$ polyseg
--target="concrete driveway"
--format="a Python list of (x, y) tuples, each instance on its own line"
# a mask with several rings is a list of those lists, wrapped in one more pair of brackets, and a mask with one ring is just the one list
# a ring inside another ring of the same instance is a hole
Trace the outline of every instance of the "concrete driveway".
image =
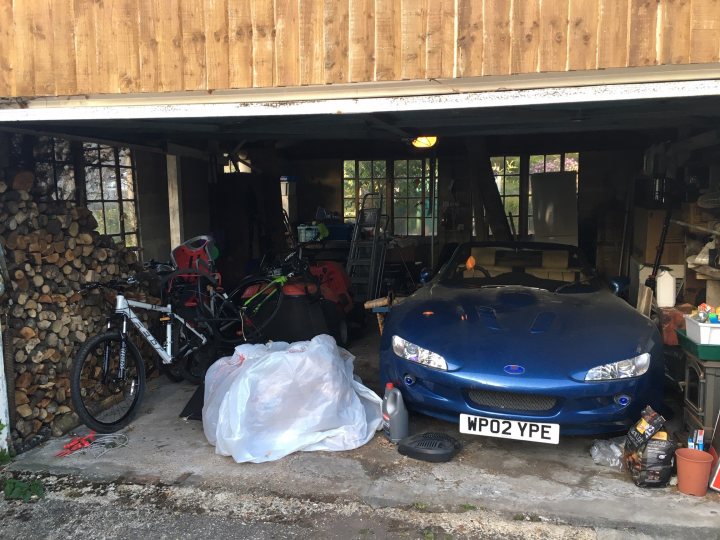
[[(178, 415), (196, 388), (185, 383), (173, 384), (162, 378), (151, 380), (141, 414), (125, 432), (130, 443), (96, 458), (86, 451), (61, 458), (54, 456), (68, 439), (56, 439), (20, 456), (8, 468), (7, 473), (26, 479), (37, 473), (57, 495), (45, 504), (73, 504), (73, 498), (61, 494), (70, 489), (87, 489), (88, 496), (106, 497), (109, 485), (117, 493), (124, 490), (147, 491), (145, 501), (161, 496), (179, 508), (205, 508), (202, 514), (222, 508), (272, 508), (274, 504), (289, 505), (290, 512), (315, 508), (318, 520), (327, 519), (325, 537), (332, 538), (333, 527), (354, 524), (345, 537), (391, 533), (429, 538), (424, 531), (463, 537), (483, 536), (494, 537), (553, 537), (578, 536), (615, 538), (615, 534), (676, 538), (717, 538), (720, 525), (720, 494), (711, 491), (704, 499), (683, 495), (674, 487), (647, 489), (636, 487), (625, 473), (594, 464), (589, 454), (590, 438), (563, 438), (558, 446), (459, 435), (454, 425), (420, 416), (411, 416), (411, 432), (442, 431), (458, 437), (466, 447), (449, 463), (432, 464), (403, 457), (379, 432), (370, 443), (356, 450), (338, 453), (296, 453), (278, 461), (260, 464), (236, 464), (231, 458), (218, 456), (206, 441), (199, 421), (182, 419)], [(377, 336), (372, 333), (349, 348), (357, 356), (356, 370), (370, 387), (377, 388)], [(362, 525), (364, 518), (378, 526), (378, 530)], [(392, 528), (391, 523), (405, 523), (410, 529)], [(257, 529), (260, 537), (273, 532)]]

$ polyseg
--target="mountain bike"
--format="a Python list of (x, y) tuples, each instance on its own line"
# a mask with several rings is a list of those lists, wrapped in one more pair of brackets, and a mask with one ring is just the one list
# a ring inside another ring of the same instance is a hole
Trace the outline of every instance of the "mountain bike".
[[(143, 398), (146, 372), (142, 356), (129, 336), (130, 326), (136, 328), (139, 334), (158, 355), (165, 366), (174, 366), (207, 343), (208, 337), (201, 331), (190, 325), (174, 311), (172, 305), (157, 305), (125, 298), (124, 290), (139, 283), (134, 276), (125, 280), (89, 283), (83, 289), (87, 291), (95, 289), (107, 289), (116, 292), (114, 316), (108, 318), (105, 332), (89, 338), (74, 357), (71, 372), (71, 395), (75, 411), (86, 426), (100, 433), (110, 433), (125, 427), (133, 418)], [(132, 308), (158, 313), (165, 328), (165, 336), (160, 339), (155, 337)]]

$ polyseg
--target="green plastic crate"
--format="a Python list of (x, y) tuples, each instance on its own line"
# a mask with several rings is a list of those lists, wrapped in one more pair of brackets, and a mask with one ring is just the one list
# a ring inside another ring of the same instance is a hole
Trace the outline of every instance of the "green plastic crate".
[(705, 345), (697, 343), (688, 338), (685, 330), (675, 329), (678, 336), (679, 345), (686, 351), (690, 353), (699, 359), (705, 361), (720, 361), (720, 345)]

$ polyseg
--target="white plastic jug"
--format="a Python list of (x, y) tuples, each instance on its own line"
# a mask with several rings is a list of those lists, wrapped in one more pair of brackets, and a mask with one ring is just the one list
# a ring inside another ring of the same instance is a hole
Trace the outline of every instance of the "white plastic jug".
[(674, 276), (668, 271), (664, 270), (660, 270), (656, 280), (656, 290), (657, 304), (659, 308), (665, 308), (674, 307), (676, 298), (676, 285)]

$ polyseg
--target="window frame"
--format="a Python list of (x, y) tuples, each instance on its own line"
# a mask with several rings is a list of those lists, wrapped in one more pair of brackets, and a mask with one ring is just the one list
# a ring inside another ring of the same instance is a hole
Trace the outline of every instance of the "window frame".
[[(396, 158), (380, 160), (368, 159), (347, 159), (342, 161), (342, 187), (341, 191), (343, 219), (356, 219), (362, 199), (360, 182), (366, 178), (360, 178), (360, 162), (370, 162), (372, 174), (370, 178), (372, 191), (376, 191), (375, 184), (376, 180), (382, 180), (384, 213), (388, 216), (388, 229), (394, 236), (411, 237), (431, 237), (433, 233), (437, 236), (438, 230), (437, 210), (440, 205), (437, 197), (438, 173), (438, 160), (433, 157), (404, 156)], [(417, 178), (416, 174), (410, 177), (409, 166), (412, 161), (419, 161), (422, 173), (420, 177), (421, 190), (420, 197), (413, 197), (405, 196), (399, 198), (407, 201), (419, 198), (422, 209), (422, 214), (420, 218), (408, 216), (396, 216), (395, 207), (398, 200), (396, 189), (399, 180), (410, 181)], [(408, 226), (411, 219), (420, 219), (420, 234), (407, 234)], [(396, 175), (396, 167), (399, 162), (405, 162), (407, 174), (401, 178)], [(384, 162), (385, 174), (384, 178), (375, 175), (375, 163)], [(406, 225), (404, 234), (397, 234), (396, 227), (396, 220), (405, 220)], [(350, 192), (346, 189), (346, 183), (349, 179), (354, 182), (352, 190), (354, 197), (345, 196)], [(435, 208), (428, 208), (427, 199), (432, 197), (435, 191)], [(354, 214), (349, 213), (347, 203), (354, 199)], [(353, 163), (350, 169), (354, 171), (354, 176), (348, 176), (348, 163)], [(434, 232), (432, 226), (434, 220)]]
[[(519, 177), (519, 214), (512, 217), (518, 217), (518, 225), (516, 231), (517, 237), (521, 239), (530, 239), (530, 225), (532, 218), (532, 194), (530, 180), (531, 174), (550, 172), (564, 172), (570, 170), (576, 173), (576, 196), (578, 192), (580, 151), (563, 151), (558, 152), (533, 153), (527, 152), (514, 153), (510, 152), (491, 156), (491, 160), (510, 157), (519, 159), (518, 173)], [(548, 171), (548, 156), (559, 156), (559, 171)], [(543, 171), (531, 170), (531, 159), (543, 156)], [(503, 185), (498, 188), (503, 205), (505, 209), (505, 187), (503, 179)], [(568, 161), (574, 159), (577, 163), (575, 169), (568, 169)], [(494, 173), (496, 184), (499, 176), (518, 176), (505, 174), (498, 175)], [(486, 234), (490, 237), (493, 235), (486, 224)]]
[[(98, 223), (98, 232), (109, 237), (125, 246), (127, 249), (139, 251), (141, 238), (137, 194), (137, 175), (135, 161), (131, 149), (123, 148), (127, 153), (128, 165), (121, 164), (120, 147), (91, 142), (84, 142), (82, 146), (83, 156), (84, 204), (92, 213)], [(119, 232), (108, 232), (108, 205), (117, 204)], [(99, 198), (89, 198), (88, 193), (89, 173), (96, 169), (99, 189)], [(105, 194), (106, 182), (102, 170), (110, 170), (114, 176), (114, 193)], [(129, 197), (123, 193), (123, 174), (125, 170), (130, 171), (130, 182)], [(126, 222), (130, 206), (135, 217), (135, 228), (129, 231)], [(113, 160), (103, 160), (103, 151), (111, 150)], [(100, 214), (93, 210), (92, 205), (100, 205)], [(128, 238), (135, 238), (134, 244), (128, 244)], [(92, 159), (91, 154), (96, 154)]]

